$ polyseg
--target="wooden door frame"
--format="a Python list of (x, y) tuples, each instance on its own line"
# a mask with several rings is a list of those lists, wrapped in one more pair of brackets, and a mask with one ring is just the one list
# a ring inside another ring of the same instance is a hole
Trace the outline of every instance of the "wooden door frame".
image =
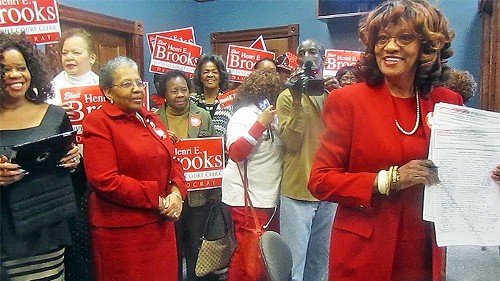
[[(127, 52), (127, 57), (131, 58), (138, 64), (141, 77), (144, 77), (144, 45), (143, 40), (144, 34), (143, 23), (138, 21), (133, 21), (110, 16), (59, 4), (58, 6), (60, 21), (62, 23), (69, 23), (80, 26), (83, 28), (94, 28), (113, 31), (125, 34), (126, 36)], [(52, 59), (59, 61), (60, 57), (59, 50), (55, 49), (57, 45), (47, 45), (46, 53)]]
[(482, 39), (481, 68), (480, 105), (481, 109), (490, 110), (500, 112), (500, 79), (497, 79), (500, 75), (500, 0), (479, 0), (479, 10), (482, 20)]
[(222, 55), (226, 50), (221, 49), (222, 44), (229, 43), (236, 43), (244, 41), (251, 41), (257, 39), (261, 34), (265, 40), (268, 39), (274, 39), (287, 38), (288, 46), (288, 51), (295, 53), (298, 46), (299, 28), (299, 24), (289, 24), (291, 25), (262, 28), (231, 31), (225, 32), (217, 32), (211, 33), (211, 47), (214, 54)]

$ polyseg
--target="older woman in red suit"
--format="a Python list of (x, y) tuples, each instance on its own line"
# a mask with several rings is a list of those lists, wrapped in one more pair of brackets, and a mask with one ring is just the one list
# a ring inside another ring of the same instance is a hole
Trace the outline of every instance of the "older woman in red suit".
[(137, 64), (129, 58), (118, 57), (106, 63), (100, 70), (100, 85), (110, 103), (91, 113), (83, 123), (84, 158), (88, 180), (92, 190), (89, 201), (89, 219), (91, 227), (92, 254), (95, 280), (109, 281), (116, 280), (149, 280), (177, 280), (177, 258), (175, 234), (173, 222), (179, 219), (182, 209), (183, 198), (186, 194), (185, 183), (181, 165), (174, 157), (174, 146), (167, 133), (167, 129), (156, 115), (145, 110), (142, 106), (145, 97), (144, 84), (140, 79)]
[(463, 103), (460, 95), (445, 88), (432, 88), (433, 82), (448, 68), (442, 63), (452, 55), (450, 46), (453, 35), (449, 30), (446, 18), (436, 7), (423, 0), (395, 0), (385, 2), (371, 12), (360, 26), (360, 38), (367, 48), (360, 65), (366, 82), (332, 91), (324, 108), (324, 118), (326, 129), (314, 161), (309, 187), (313, 195), (320, 199), (339, 203), (332, 232), (330, 262), (330, 280), (424, 281), (444, 279), (444, 249), (436, 247), (432, 224), (422, 220), (423, 186), (438, 181), (437, 171), (431, 161), (427, 159), (430, 135), (428, 118), (436, 103), (445, 102), (459, 105)]

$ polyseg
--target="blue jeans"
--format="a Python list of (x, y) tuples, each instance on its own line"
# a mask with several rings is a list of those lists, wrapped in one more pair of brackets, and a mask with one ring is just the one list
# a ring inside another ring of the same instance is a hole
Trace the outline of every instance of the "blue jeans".
[(317, 201), (303, 201), (293, 199), (280, 195), (280, 233), (289, 244), (292, 254), (293, 260), (292, 281), (317, 281), (328, 280), (330, 242), (333, 220), (337, 207), (336, 203)]

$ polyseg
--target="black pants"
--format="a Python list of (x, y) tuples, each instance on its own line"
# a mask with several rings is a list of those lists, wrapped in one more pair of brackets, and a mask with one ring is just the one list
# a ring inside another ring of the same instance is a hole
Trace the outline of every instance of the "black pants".
[(65, 258), (65, 280), (70, 281), (92, 281), (92, 263), (90, 245), (90, 237), (88, 215), (88, 199), (90, 191), (87, 182), (83, 165), (81, 164), (75, 173), (72, 174), (72, 180), (75, 190), (75, 194), (77, 202), (78, 212), (76, 216), (69, 220), (72, 239), (72, 244), (67, 246), (66, 245)]

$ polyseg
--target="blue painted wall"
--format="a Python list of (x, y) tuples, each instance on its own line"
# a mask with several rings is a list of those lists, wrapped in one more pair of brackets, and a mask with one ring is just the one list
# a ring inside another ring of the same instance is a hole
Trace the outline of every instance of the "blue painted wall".
[[(453, 57), (451, 57), (449, 62), (452, 67), (469, 71), (474, 77), (478, 85), (481, 78), (480, 74), (481, 68), (480, 53), (481, 55), (481, 29), (482, 27), (480, 15), (478, 12), (478, 1), (474, 0), (442, 0), (437, 3), (449, 20), (451, 28), (455, 31), (455, 38), (452, 44), (454, 51)], [(479, 107), (479, 86), (477, 87), (474, 98), (467, 105), (474, 107)]]
[[(210, 33), (224, 31), (285, 25), (297, 23), (300, 25), (300, 36), (301, 40), (308, 37), (315, 38), (323, 42), (326, 48), (335, 48), (355, 50), (363, 50), (363, 46), (359, 43), (357, 35), (358, 17), (340, 18), (325, 22), (316, 19), (316, 0), (217, 0), (210, 2), (201, 3), (190, 0), (58, 0), (62, 4), (118, 17), (144, 22), (145, 32), (151, 32), (185, 27), (194, 26), (197, 43), (203, 46), (205, 52), (210, 52)], [(450, 21), (451, 28), (455, 30), (456, 36), (453, 45), (456, 54), (450, 59), (450, 65), (454, 67), (467, 70), (473, 74), (478, 82), (480, 78), (480, 41), (481, 25), (477, 7), (477, 0), (430, 0), (438, 5)], [(478, 92), (475, 98), (470, 102), (470, 106), (478, 106)], [(149, 56), (145, 41), (145, 63), (149, 65)], [(146, 77), (151, 82), (151, 74)]]

